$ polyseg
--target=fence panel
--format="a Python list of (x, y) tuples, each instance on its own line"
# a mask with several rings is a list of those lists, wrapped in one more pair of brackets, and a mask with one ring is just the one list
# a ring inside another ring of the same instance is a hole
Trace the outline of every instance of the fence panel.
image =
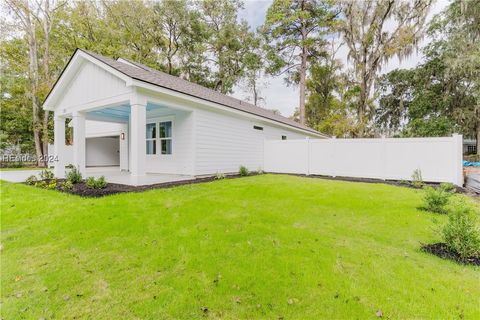
[(264, 169), (269, 172), (310, 174), (347, 177), (404, 180), (410, 180), (414, 170), (420, 169), (424, 180), (431, 182), (451, 182), (458, 185), (463, 185), (462, 158), (462, 135), (454, 135), (450, 137), (435, 138), (379, 139), (329, 139), (309, 140), (265, 141), (265, 148)]

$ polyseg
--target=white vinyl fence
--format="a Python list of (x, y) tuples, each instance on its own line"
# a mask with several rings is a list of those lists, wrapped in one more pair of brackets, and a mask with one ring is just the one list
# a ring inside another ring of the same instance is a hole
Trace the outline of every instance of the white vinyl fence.
[(391, 180), (410, 180), (415, 169), (419, 169), (425, 182), (450, 182), (460, 186), (463, 185), (462, 152), (462, 135), (453, 135), (452, 137), (430, 138), (392, 138), (370, 139), (332, 139), (280, 140), (266, 140), (264, 151), (264, 170), (268, 172), (304, 174)]

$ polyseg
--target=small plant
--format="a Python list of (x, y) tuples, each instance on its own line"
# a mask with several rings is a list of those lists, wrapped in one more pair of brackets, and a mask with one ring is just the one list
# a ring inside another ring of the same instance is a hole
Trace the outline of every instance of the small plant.
[(34, 175), (29, 176), (26, 180), (25, 183), (29, 185), (35, 185), (38, 181), (37, 177)]
[(239, 175), (242, 176), (247, 176), (249, 175), (249, 171), (248, 168), (247, 168), (244, 166), (240, 166), (239, 171)]
[(52, 171), (48, 169), (45, 169), (40, 172), (40, 178), (43, 180), (47, 180), (54, 179), (54, 175)]
[(67, 174), (65, 178), (73, 184), (74, 184), (78, 183), (82, 181), (82, 175), (80, 171), (75, 167), (73, 167)]
[(107, 183), (104, 176), (102, 176), (97, 179), (96, 179), (93, 177), (91, 177), (87, 178), (86, 183), (87, 187), (91, 189), (102, 189), (106, 187)]
[(424, 184), (421, 171), (420, 169), (415, 169), (412, 175), (412, 185), (417, 188), (422, 188)]
[(425, 194), (424, 195), (424, 199), (425, 209), (431, 212), (438, 213), (446, 213), (446, 206), (448, 203), (451, 193), (447, 191), (441, 187), (436, 188), (430, 187), (425, 187), (424, 190)]
[(39, 181), (35, 183), (35, 187), (44, 188), (47, 186), (47, 182), (44, 180), (40, 180), (42, 181)]
[(215, 180), (218, 180), (225, 179), (225, 174), (220, 172), (217, 172), (215, 175)]
[(448, 223), (443, 227), (442, 232), (443, 240), (451, 250), (455, 252), (463, 259), (475, 257), (480, 257), (480, 232), (477, 221), (477, 217), (478, 213), (472, 208), (464, 204), (457, 204), (448, 215)]
[(57, 181), (56, 179), (52, 179), (43, 187), (46, 189), (52, 190), (56, 189), (57, 185)]
[(446, 192), (453, 193), (457, 192), (456, 191), (456, 186), (452, 183), (441, 183), (439, 187), (440, 188)]
[(264, 172), (262, 168), (260, 166), (257, 170), (257, 174), (262, 175), (260, 174), (264, 174)]
[(62, 183), (61, 188), (61, 189), (65, 191), (72, 190), (73, 188), (73, 184), (70, 180), (66, 180)]

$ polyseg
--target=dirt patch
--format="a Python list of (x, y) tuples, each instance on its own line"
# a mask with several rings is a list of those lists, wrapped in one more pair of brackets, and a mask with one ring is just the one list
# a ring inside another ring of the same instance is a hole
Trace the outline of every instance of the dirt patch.
[(422, 245), (422, 251), (435, 255), (441, 258), (455, 261), (462, 264), (480, 266), (480, 258), (476, 257), (469, 258), (465, 259), (461, 258), (457, 253), (453, 251), (444, 243), (437, 243), (433, 244)]

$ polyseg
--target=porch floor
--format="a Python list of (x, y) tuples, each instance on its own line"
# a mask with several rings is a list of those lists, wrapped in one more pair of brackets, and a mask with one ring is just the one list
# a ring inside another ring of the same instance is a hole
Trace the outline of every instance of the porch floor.
[(194, 179), (194, 176), (186, 175), (169, 174), (157, 173), (148, 173), (144, 176), (134, 177), (129, 172), (125, 171), (120, 171), (119, 166), (114, 166), (110, 167), (86, 167), (86, 178), (91, 176), (97, 178), (103, 175), (107, 182), (127, 185), (134, 186), (151, 185), (155, 184), (179, 181)]

